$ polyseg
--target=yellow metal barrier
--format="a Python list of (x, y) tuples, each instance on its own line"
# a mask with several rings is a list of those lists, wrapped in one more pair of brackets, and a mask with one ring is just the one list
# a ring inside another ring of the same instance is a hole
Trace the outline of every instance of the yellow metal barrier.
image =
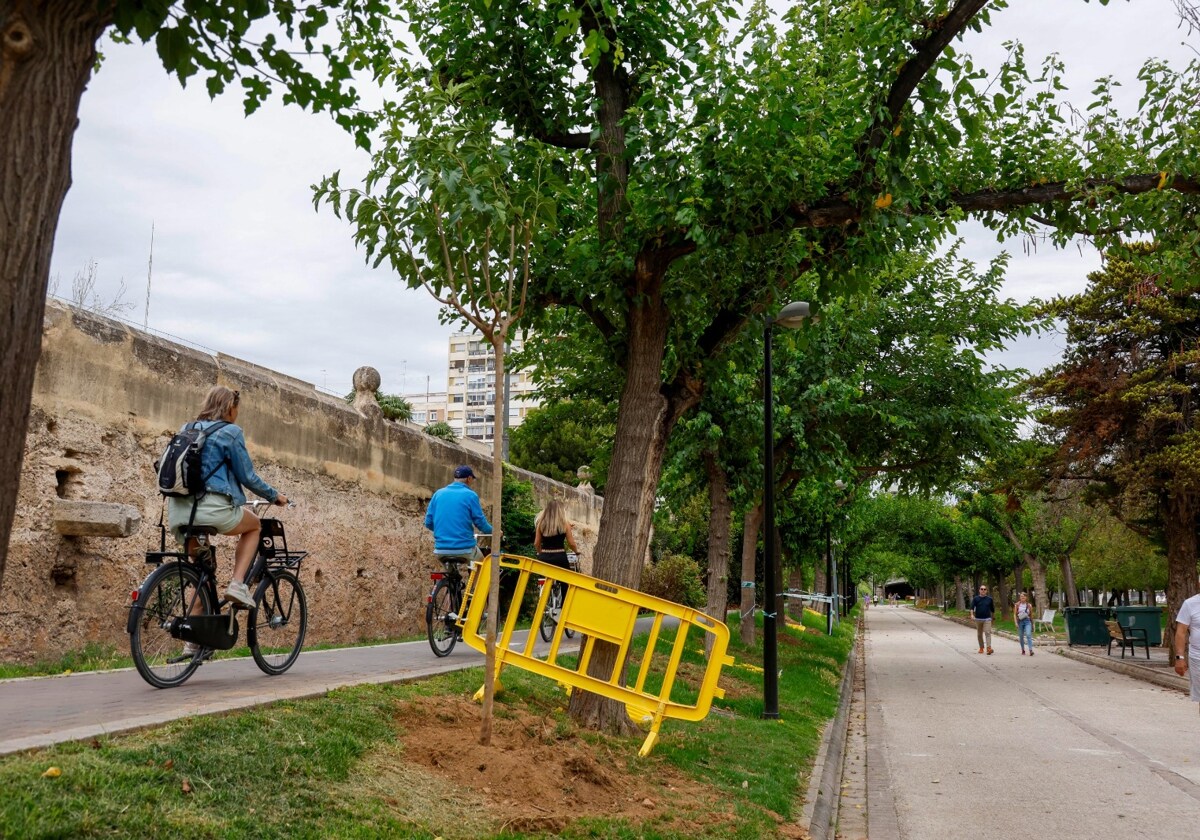
[[(729, 637), (726, 624), (694, 609), (526, 557), (504, 554), (499, 556), (500, 566), (519, 575), (508, 612), (498, 630), (496, 657), (497, 687), (502, 668), (508, 664), (561, 682), (570, 689), (581, 689), (624, 703), (629, 717), (650, 730), (638, 754), (646, 756), (655, 744), (664, 718), (697, 721), (707, 716), (713, 697), (722, 698), (725, 692), (717, 684), (722, 666), (733, 664), (733, 657), (726, 655)], [(491, 555), (473, 565), (460, 618), (465, 643), (482, 652), (485, 648), (482, 624), (492, 568)], [(703, 675), (695, 685), (680, 677), (680, 663), (690, 631), (713, 634), (713, 647)], [(547, 607), (552, 581), (560, 581), (569, 586), (547, 654), (536, 654), (537, 630)], [(522, 649), (509, 649), (521, 603), (531, 578), (546, 580), (539, 595), (527, 641)], [(634, 680), (626, 671), (639, 612), (649, 612), (653, 617), (644, 654)], [(618, 646), (613, 672), (605, 679), (586, 674), (597, 640)], [(584, 634), (577, 665), (573, 668), (558, 661), (565, 628)], [(655, 656), (665, 618), (677, 621), (677, 631), (661, 673), (653, 669), (665, 658)], [(695, 701), (684, 702), (694, 690)]]

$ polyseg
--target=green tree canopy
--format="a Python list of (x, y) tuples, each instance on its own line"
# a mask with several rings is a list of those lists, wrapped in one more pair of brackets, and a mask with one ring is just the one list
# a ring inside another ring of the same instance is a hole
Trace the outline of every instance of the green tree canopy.
[(581, 467), (590, 467), (592, 484), (598, 494), (603, 495), (615, 423), (615, 412), (610, 404), (588, 399), (550, 402), (529, 412), (522, 424), (510, 431), (510, 459), (513, 464), (572, 485), (578, 483), (577, 470)]
[(1044, 309), (1064, 322), (1067, 348), (1062, 362), (1036, 378), (1029, 393), (1042, 410), (1040, 421), (1048, 441), (1054, 446), (1054, 477), (1086, 484), (1107, 501), (1118, 518), (1137, 531), (1164, 543), (1168, 560), (1168, 605), (1173, 617), (1184, 599), (1197, 592), (1197, 518), (1200, 514), (1200, 432), (1195, 423), (1200, 401), (1200, 300), (1193, 275), (1181, 276), (1168, 271), (1154, 271), (1159, 246), (1141, 244), (1108, 251), (1105, 269), (1089, 275), (1087, 289), (1081, 294), (1053, 300)]

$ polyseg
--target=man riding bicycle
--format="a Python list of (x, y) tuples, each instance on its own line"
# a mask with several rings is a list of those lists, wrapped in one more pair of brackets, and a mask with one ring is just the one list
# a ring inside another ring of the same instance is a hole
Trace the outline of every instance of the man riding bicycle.
[(478, 494), (470, 487), (477, 478), (469, 464), (455, 468), (453, 482), (435, 492), (430, 500), (424, 520), (424, 526), (434, 533), (434, 554), (439, 557), (463, 557), (469, 560), (479, 560), (483, 556), (476, 542), (476, 531), (485, 534), (492, 534), (492, 528), (483, 511)]

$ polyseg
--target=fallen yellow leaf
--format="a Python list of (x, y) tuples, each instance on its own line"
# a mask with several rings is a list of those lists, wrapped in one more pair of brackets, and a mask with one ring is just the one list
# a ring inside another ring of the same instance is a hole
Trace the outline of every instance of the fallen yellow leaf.
[(888, 207), (893, 203), (893, 196), (889, 193), (875, 199), (874, 205), (876, 209), (884, 209)]
[(1165, 186), (1167, 182), (1168, 176), (1167, 171), (1162, 171), (1157, 185), (1157, 190), (1162, 190)]
[(57, 778), (61, 776), (62, 772), (60, 768), (52, 766), (41, 774), (43, 778)]

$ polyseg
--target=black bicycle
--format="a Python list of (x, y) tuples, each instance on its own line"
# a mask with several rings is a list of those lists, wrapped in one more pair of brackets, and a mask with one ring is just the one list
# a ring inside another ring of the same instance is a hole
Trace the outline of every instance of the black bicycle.
[[(539, 634), (544, 642), (551, 642), (560, 617), (566, 594), (566, 585), (560, 581), (554, 581), (553, 585), (542, 614), (539, 629)], [(569, 566), (572, 571), (578, 571), (579, 563), (577, 554), (568, 551), (567, 556)], [(575, 631), (566, 626), (563, 634), (568, 638), (574, 638)], [(539, 587), (544, 586), (547, 579), (543, 578), (538, 580)]]
[[(216, 530), (210, 526), (194, 526), (184, 529), (187, 544), (196, 546), (192, 553), (166, 550), (166, 526), (161, 524), (160, 550), (146, 552), (146, 562), (157, 566), (133, 593), (127, 625), (133, 659), (140, 675), (153, 686), (164, 689), (183, 684), (214, 651), (234, 648), (240, 632), (236, 612), (247, 609), (247, 641), (256, 665), (268, 675), (282, 674), (293, 665), (301, 650), (307, 626), (307, 599), (298, 577), (300, 563), (308, 552), (288, 550), (283, 523), (275, 518), (263, 518), (258, 551), (246, 578), (255, 606), (249, 609), (218, 597), (215, 550), (210, 541)], [(272, 504), (264, 501), (247, 502), (251, 508)]]
[(430, 573), (434, 585), (427, 599), (426, 612), (427, 632), (430, 646), (436, 656), (444, 657), (450, 654), (461, 637), (459, 612), (463, 603), (466, 583), (461, 567), (471, 562), (467, 557), (444, 556), (437, 558), (443, 563), (444, 571)]

